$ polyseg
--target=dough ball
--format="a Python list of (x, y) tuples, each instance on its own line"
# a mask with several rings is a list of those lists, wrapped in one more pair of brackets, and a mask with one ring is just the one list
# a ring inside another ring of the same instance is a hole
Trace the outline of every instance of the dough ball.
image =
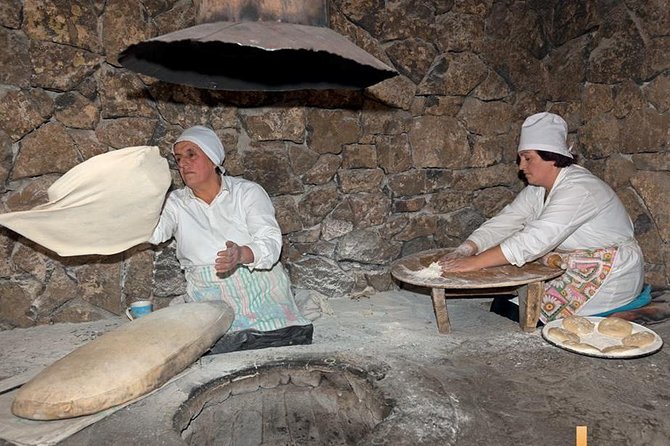
[(564, 345), (575, 351), (582, 353), (598, 354), (602, 353), (600, 349), (590, 344), (586, 343), (576, 342), (571, 341), (567, 341), (562, 345)]
[(645, 331), (635, 333), (625, 337), (622, 340), (622, 344), (625, 346), (636, 347), (640, 348), (645, 347), (651, 344), (655, 341), (656, 337), (653, 333)]
[(612, 337), (620, 339), (624, 338), (632, 334), (633, 325), (630, 322), (620, 318), (614, 317), (607, 317), (600, 321), (598, 325), (597, 330), (602, 334)]
[(621, 345), (616, 345), (612, 346), (606, 347), (602, 349), (602, 353), (622, 353), (629, 352), (636, 349), (636, 347)]
[(581, 342), (579, 336), (572, 332), (558, 327), (552, 327), (547, 330), (547, 334), (552, 340), (563, 343), (567, 341), (571, 341), (575, 343)]
[(564, 319), (563, 318), (562, 327), (567, 330), (578, 335), (582, 335), (589, 334), (593, 332), (595, 326), (592, 322), (585, 318), (578, 316), (571, 316)]

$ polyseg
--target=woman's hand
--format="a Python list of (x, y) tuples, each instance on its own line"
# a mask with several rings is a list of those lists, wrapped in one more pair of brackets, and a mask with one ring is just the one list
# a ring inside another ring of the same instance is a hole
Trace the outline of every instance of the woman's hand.
[(465, 257), (474, 256), (478, 252), (478, 248), (476, 244), (469, 240), (467, 240), (464, 242), (455, 249), (442, 257), (438, 262), (456, 259)]
[(564, 270), (568, 268), (568, 258), (567, 254), (562, 255), (557, 252), (551, 252), (540, 258), (541, 263), (547, 266), (564, 269)]
[(253, 251), (247, 246), (241, 246), (231, 241), (226, 241), (226, 249), (218, 252), (215, 262), (215, 270), (219, 273), (224, 273), (235, 270), (239, 264), (249, 264), (253, 263), (255, 259)]
[(505, 258), (499, 245), (478, 254), (465, 257), (451, 258), (444, 257), (438, 260), (438, 264), (441, 266), (443, 271), (448, 272), (457, 272), (476, 271), (485, 268), (509, 264), (506, 258)]
[(469, 271), (477, 269), (472, 264), (474, 260), (466, 261), (466, 259), (469, 259), (477, 253), (478, 249), (477, 245), (468, 239), (455, 249), (437, 260), (437, 263), (441, 266), (443, 271)]
[(475, 271), (482, 268), (479, 264), (478, 260), (476, 256), (461, 257), (455, 258), (446, 258), (446, 256), (438, 260), (438, 263), (441, 267), (443, 271), (453, 272)]
[(241, 258), (241, 250), (239, 245), (231, 241), (226, 241), (226, 249), (218, 252), (215, 262), (215, 270), (219, 273), (224, 273), (235, 269), (240, 262)]

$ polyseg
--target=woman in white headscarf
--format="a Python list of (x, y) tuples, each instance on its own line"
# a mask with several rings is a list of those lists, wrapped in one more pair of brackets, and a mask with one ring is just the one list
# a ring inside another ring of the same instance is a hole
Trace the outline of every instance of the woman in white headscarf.
[(540, 258), (547, 259), (554, 251), (561, 256), (565, 274), (545, 284), (540, 318), (543, 323), (575, 314), (583, 316), (598, 314), (626, 305), (636, 298), (643, 286), (643, 255), (634, 237), (633, 225), (621, 201), (609, 186), (586, 169), (576, 164), (567, 144), (567, 124), (560, 116), (545, 112), (530, 116), (523, 123), (518, 151), (520, 169), (528, 184), (510, 204), (476, 230), (453, 252), (439, 261), (445, 271), (471, 271), (493, 266), (512, 264), (518, 266)]
[(281, 233), (270, 198), (260, 185), (244, 179), (223, 175), (224, 147), (214, 131), (204, 126), (195, 126), (184, 131), (173, 146), (173, 154), (186, 187), (170, 193), (150, 241), (156, 245), (174, 237), (177, 244), (176, 254), (187, 280), (187, 301), (225, 300), (235, 310), (235, 319), (228, 334), (212, 349), (216, 353), (227, 351), (285, 345), (312, 343), (312, 325), (299, 313), (291, 293), (289, 278), (279, 260), (282, 244)]

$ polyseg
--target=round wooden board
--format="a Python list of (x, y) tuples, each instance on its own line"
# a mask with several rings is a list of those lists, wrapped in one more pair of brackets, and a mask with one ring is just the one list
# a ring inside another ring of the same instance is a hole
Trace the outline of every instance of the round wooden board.
[(460, 289), (479, 289), (521, 286), (533, 282), (550, 280), (561, 275), (564, 270), (546, 266), (537, 261), (528, 263), (521, 267), (509, 265), (487, 268), (482, 270), (469, 272), (442, 272), (439, 277), (422, 277), (418, 272), (427, 268), (444, 255), (452, 251), (452, 247), (425, 251), (404, 257), (393, 263), (391, 267), (391, 274), (398, 280), (415, 285), (433, 288)]

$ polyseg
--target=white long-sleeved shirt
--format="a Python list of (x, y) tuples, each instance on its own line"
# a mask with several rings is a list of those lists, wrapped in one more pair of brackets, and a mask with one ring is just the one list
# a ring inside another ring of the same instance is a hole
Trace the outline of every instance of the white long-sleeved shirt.
[(593, 248), (603, 248), (615, 246), (619, 248), (611, 272), (597, 293), (579, 310), (579, 314), (593, 314), (612, 309), (630, 302), (641, 290), (644, 278), (642, 253), (634, 237), (634, 228), (625, 208), (615, 192), (603, 181), (581, 166), (571, 165), (561, 170), (545, 201), (545, 188), (537, 186), (526, 186), (515, 199), (498, 214), (472, 233), (468, 238), (478, 246), (480, 252), (500, 244), (504, 257), (512, 264), (519, 266), (536, 259), (553, 250), (566, 251)]
[(168, 196), (159, 221), (149, 241), (154, 244), (162, 243), (174, 236), (177, 243), (177, 250), (176, 254), (182, 268), (192, 266), (213, 265), (219, 251), (225, 249), (226, 241), (230, 240), (241, 246), (248, 246), (254, 254), (254, 263), (245, 265), (251, 269), (270, 269), (278, 261), (282, 246), (281, 231), (275, 217), (275, 210), (269, 197), (261, 186), (249, 180), (221, 175), (222, 183), (220, 192), (209, 205), (196, 197), (188, 187), (173, 191)]

